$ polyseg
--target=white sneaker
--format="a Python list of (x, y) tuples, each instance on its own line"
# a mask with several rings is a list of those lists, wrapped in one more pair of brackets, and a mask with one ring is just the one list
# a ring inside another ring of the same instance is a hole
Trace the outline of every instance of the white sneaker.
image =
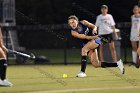
[(0, 86), (6, 86), (6, 87), (14, 85), (12, 83), (5, 79), (6, 80), (0, 80)]
[(117, 63), (118, 67), (123, 75), (125, 73), (125, 71), (122, 60), (120, 59)]
[(87, 76), (84, 72), (80, 71), (77, 75), (77, 77), (86, 77)]

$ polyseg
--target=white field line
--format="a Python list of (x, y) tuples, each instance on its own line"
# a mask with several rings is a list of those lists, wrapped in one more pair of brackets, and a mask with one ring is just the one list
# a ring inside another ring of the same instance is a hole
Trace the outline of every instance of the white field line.
[(127, 86), (125, 87), (113, 87), (99, 88), (91, 88), (77, 89), (73, 89), (59, 90), (45, 91), (31, 92), (25, 92), (28, 93), (58, 93), (71, 92), (76, 92), (89, 91), (100, 90), (104, 90), (117, 89), (131, 89), (140, 88), (140, 86)]

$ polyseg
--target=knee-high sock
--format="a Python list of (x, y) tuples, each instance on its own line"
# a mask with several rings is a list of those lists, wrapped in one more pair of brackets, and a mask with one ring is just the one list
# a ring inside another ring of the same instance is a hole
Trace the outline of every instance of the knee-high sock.
[(1, 61), (0, 59), (0, 79), (2, 80), (6, 79), (6, 75), (7, 63), (6, 59), (2, 59)]
[(108, 67), (117, 67), (118, 66), (117, 63), (113, 63), (105, 62), (101, 62), (101, 67), (105, 68)]
[(86, 67), (87, 63), (87, 56), (82, 56), (81, 63), (81, 71), (84, 72), (85, 72)]
[(137, 52), (136, 51), (132, 51), (133, 62), (136, 63), (137, 63)]

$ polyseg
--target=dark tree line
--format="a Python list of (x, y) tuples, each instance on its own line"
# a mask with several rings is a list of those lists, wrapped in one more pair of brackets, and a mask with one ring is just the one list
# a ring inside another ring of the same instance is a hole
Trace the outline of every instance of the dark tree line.
[[(116, 22), (125, 21), (130, 21), (130, 17), (132, 13), (132, 9), (135, 4), (137, 4), (138, 0), (16, 0), (16, 9), (28, 16), (36, 20), (37, 21), (41, 22), (43, 24), (50, 24), (63, 23), (67, 22), (67, 17), (72, 14), (76, 14), (78, 16), (82, 19), (85, 18), (83, 19), (87, 18), (88, 20), (92, 20), (92, 18), (88, 16), (86, 15), (88, 14), (83, 14), (81, 13), (82, 11), (75, 9), (72, 7), (72, 3), (74, 3), (74, 2), (86, 9), (93, 13), (93, 14), (98, 15), (100, 12), (100, 6), (103, 4), (107, 4), (109, 7), (110, 8), (109, 11), (114, 17)], [(16, 15), (18, 24), (30, 24), (32, 23), (28, 20), (24, 18), (23, 18), (17, 13)], [(96, 18), (96, 17), (97, 16), (93, 17)]]

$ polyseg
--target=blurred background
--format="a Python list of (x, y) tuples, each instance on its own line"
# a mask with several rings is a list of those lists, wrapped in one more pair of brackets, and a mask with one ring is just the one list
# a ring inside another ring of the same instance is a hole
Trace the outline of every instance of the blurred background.
[[(101, 14), (100, 13), (100, 9), (101, 5), (105, 4), (108, 5), (109, 9), (109, 13), (112, 14), (116, 23), (116, 28), (120, 30), (118, 33), (120, 37), (120, 40), (116, 41), (115, 40), (116, 44), (117, 53), (118, 57), (124, 59), (122, 60), (126, 63), (131, 61), (131, 47), (129, 38), (131, 22), (130, 24), (130, 18), (132, 14), (132, 10), (134, 5), (138, 4), (138, 0), (0, 0), (0, 20), (2, 24), (5, 24), (2, 30), (4, 36), (3, 36), (5, 44), (8, 48), (30, 54), (30, 53), (34, 53), (37, 56), (46, 59), (46, 61), (42, 60), (44, 61), (37, 62), (25, 60), (22, 58), (18, 57), (14, 55), (9, 55), (9, 64), (67, 64), (80, 63), (80, 49), (79, 42), (74, 38), (70, 35), (70, 30), (67, 24), (67, 20), (68, 16), (72, 15), (76, 15), (81, 20), (85, 19), (92, 23), (95, 23), (97, 15)], [(109, 56), (110, 52), (108, 52)], [(110, 60), (112, 59), (108, 59), (106, 60)]]

